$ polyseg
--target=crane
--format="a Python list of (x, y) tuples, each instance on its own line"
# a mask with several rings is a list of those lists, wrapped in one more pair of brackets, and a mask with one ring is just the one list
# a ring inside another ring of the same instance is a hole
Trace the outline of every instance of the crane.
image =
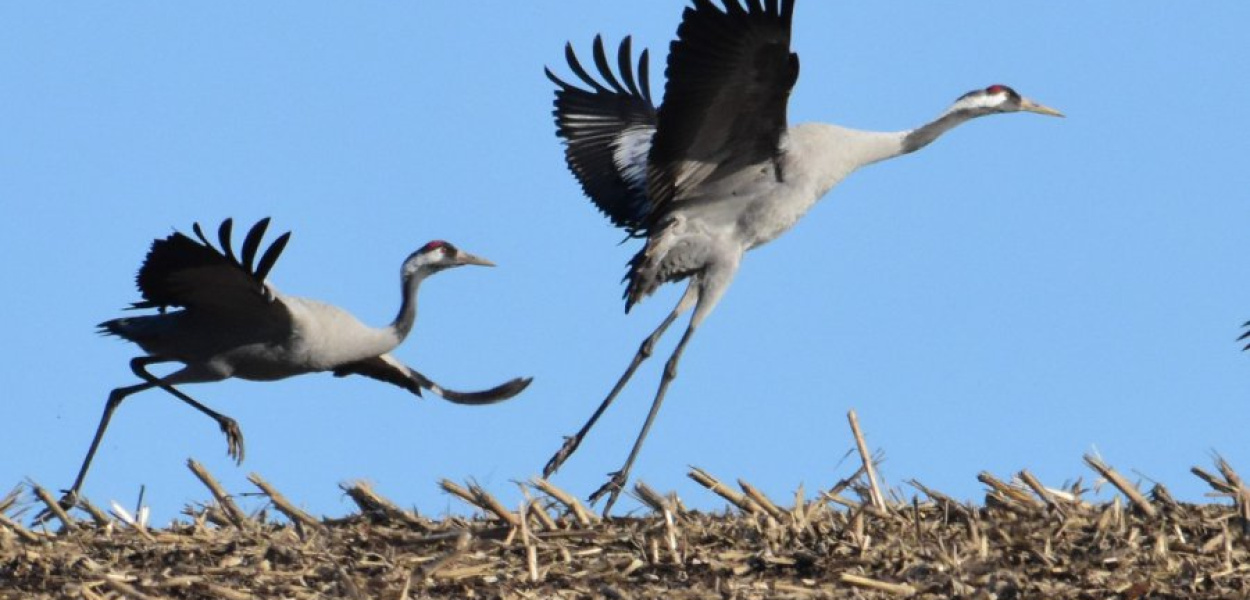
[(694, 0), (685, 10), (668, 54), (663, 104), (657, 108), (651, 100), (647, 51), (640, 53), (635, 72), (629, 36), (619, 44), (614, 72), (601, 36), (594, 39), (593, 58), (598, 77), (589, 74), (569, 43), (565, 48), (566, 63), (579, 82), (570, 83), (547, 69), (546, 74), (555, 85), (554, 115), (558, 136), (564, 140), (566, 163), (594, 205), (631, 238), (645, 239), (645, 246), (627, 263), (625, 312), (666, 282), (689, 282), (675, 308), (641, 344), (629, 366), (584, 426), (566, 441), (543, 468), (548, 478), (568, 459), (677, 317), (693, 308), (687, 327), (666, 363), (651, 408), (623, 467), (590, 496), (592, 503), (608, 493), (605, 515), (617, 498), (677, 371), (684, 348), (731, 284), (745, 252), (773, 240), (792, 227), (828, 191), (858, 168), (919, 150), (958, 125), (981, 116), (1022, 111), (1053, 116), (1064, 115), (999, 84), (965, 93), (934, 120), (914, 129), (891, 132), (864, 131), (823, 123), (787, 124), (787, 100), (799, 74), (798, 55), (789, 49), (795, 0), (722, 0), (722, 7), (709, 0)]
[[(516, 378), (488, 390), (467, 393), (444, 388), (390, 354), (411, 333), (417, 313), (417, 292), (424, 279), (440, 271), (465, 265), (495, 266), (491, 261), (465, 252), (443, 240), (430, 241), (404, 260), (401, 270), (402, 294), (399, 312), (389, 325), (379, 328), (367, 327), (348, 312), (333, 305), (280, 293), (267, 278), (290, 238), (290, 231), (276, 238), (257, 259), (270, 218), (264, 218), (250, 228), (237, 257), (232, 248), (232, 219), (223, 220), (217, 232), (220, 248), (214, 247), (197, 222), (192, 227), (196, 240), (180, 232), (154, 241), (136, 278), (143, 300), (132, 304), (133, 309), (159, 309), (158, 314), (112, 319), (99, 324), (100, 332), (136, 343), (147, 354), (130, 360), (130, 368), (143, 382), (111, 390), (93, 439), (75, 480), (60, 503), (67, 508), (73, 505), (114, 411), (127, 396), (158, 387), (215, 420), (227, 438), (228, 455), (241, 464), (244, 457), (243, 435), (236, 421), (207, 407), (175, 387), (184, 384), (214, 382), (234, 377), (257, 381), (272, 381), (302, 374), (329, 371), (336, 376), (361, 375), (398, 386), (420, 396), (425, 389), (456, 404), (478, 405), (495, 403), (516, 396), (528, 386), (532, 378)], [(182, 368), (159, 378), (147, 369), (152, 365), (169, 362), (182, 363)]]

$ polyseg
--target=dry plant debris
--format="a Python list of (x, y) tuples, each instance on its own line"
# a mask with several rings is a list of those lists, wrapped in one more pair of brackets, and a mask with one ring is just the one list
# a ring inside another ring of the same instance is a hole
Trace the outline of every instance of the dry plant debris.
[(441, 482), (444, 489), (479, 509), (481, 517), (432, 520), (397, 507), (362, 483), (343, 486), (361, 511), (345, 518), (319, 520), (298, 510), (260, 476), (250, 478), (287, 520), (243, 514), (198, 463), (189, 465), (211, 490), (214, 503), (186, 509), (187, 520), (159, 529), (89, 511), (87, 521), (59, 515), (44, 527), (24, 526), (21, 512), (53, 501), (52, 495), (32, 484), (34, 499), (20, 500), (17, 491), (0, 500), (0, 598), (146, 599), (150, 598), (299, 599), (539, 598), (792, 599), (881, 598), (1055, 599), (1250, 598), (1250, 493), (1229, 464), (1219, 459), (1216, 474), (1193, 470), (1230, 502), (1196, 505), (1176, 502), (1162, 485), (1144, 495), (1102, 461), (1087, 456), (1088, 464), (1127, 496), (1097, 505), (1081, 499), (1079, 484), (1067, 490), (1047, 488), (1025, 470), (1009, 483), (982, 472), (988, 492), (983, 507), (960, 503), (913, 480), (911, 501), (885, 501), (863, 470), (809, 500), (800, 492), (788, 509), (741, 480), (739, 493), (703, 470), (693, 469), (690, 476), (729, 500), (735, 507), (715, 514), (686, 510), (674, 495), (664, 496), (640, 483), (635, 491), (654, 512), (644, 517), (597, 518), (569, 494), (539, 479), (524, 485), (525, 502), (511, 512), (480, 486)]

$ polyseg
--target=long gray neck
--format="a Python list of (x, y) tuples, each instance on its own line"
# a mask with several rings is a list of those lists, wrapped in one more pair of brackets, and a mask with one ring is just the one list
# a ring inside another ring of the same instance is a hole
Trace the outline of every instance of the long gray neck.
[(401, 288), (402, 294), (401, 303), (398, 314), (389, 327), (393, 332), (399, 342), (403, 341), (410, 333), (414, 325), (417, 314), (417, 298), (419, 286), (431, 272), (423, 268), (418, 268), (414, 273), (405, 275), (402, 280)]
[(910, 153), (923, 148), (951, 129), (974, 118), (988, 114), (993, 111), (976, 108), (961, 108), (947, 111), (935, 120), (925, 125), (906, 133), (902, 143), (902, 154)]

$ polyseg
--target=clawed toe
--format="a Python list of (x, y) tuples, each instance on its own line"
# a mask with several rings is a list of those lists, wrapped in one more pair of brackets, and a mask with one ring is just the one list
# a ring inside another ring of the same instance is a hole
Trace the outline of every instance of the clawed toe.
[[(62, 497), (57, 501), (57, 506), (63, 510), (68, 511), (78, 505), (78, 495), (76, 490), (64, 490)], [(49, 507), (36, 514), (32, 522), (35, 525), (43, 524), (54, 516), (53, 510)]]
[(605, 505), (603, 513), (605, 518), (622, 491), (626, 482), (626, 476), (624, 472), (620, 471), (611, 474), (610, 480), (589, 496), (589, 500), (592, 505), (607, 493), (608, 499)]
[(238, 464), (243, 463), (245, 451), (243, 435), (236, 421), (232, 419), (226, 418), (220, 423), (222, 431), (227, 436), (228, 450), (228, 455)]
[(572, 436), (566, 436), (562, 446), (545, 465), (543, 471), (543, 477), (548, 478), (555, 473), (570, 456), (575, 452), (578, 447), (580, 440)]

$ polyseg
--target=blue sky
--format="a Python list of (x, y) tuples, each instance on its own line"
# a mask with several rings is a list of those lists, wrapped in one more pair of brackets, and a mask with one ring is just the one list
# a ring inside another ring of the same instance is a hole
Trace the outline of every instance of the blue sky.
[[(398, 356), (449, 387), (478, 389), (521, 374), (536, 377), (529, 391), (504, 406), (457, 407), (368, 380), (312, 375), (275, 383), (231, 382), (186, 387), (195, 398), (239, 420), (247, 439), (247, 462), (233, 466), (215, 424), (160, 391), (133, 396), (118, 411), (83, 491), (97, 503), (133, 502), (142, 484), (159, 522), (210, 496), (183, 466), (189, 456), (201, 461), (233, 492), (254, 492), (245, 476), (256, 471), (308, 510), (333, 516), (353, 509), (336, 485), (363, 478), (396, 502), (431, 515), (466, 509), (436, 489), (438, 478), (475, 479), (513, 505), (521, 500), (512, 482), (532, 476), (608, 391), (641, 340), (676, 302), (680, 288), (669, 286), (625, 316), (620, 296), (624, 263), (635, 250), (586, 200), (565, 168), (550, 116), (551, 89), (541, 67), (562, 71), (565, 40), (585, 50), (597, 32), (614, 41), (629, 33), (661, 59), (678, 23), (682, 2), (526, 2), (0, 4), (0, 252), (6, 281), (3, 412), (7, 420), (0, 486), (32, 479), (52, 489), (71, 483), (111, 388), (134, 382), (126, 364), (138, 348), (93, 331), (138, 296), (132, 278), (152, 238), (230, 216), (246, 224), (266, 215), (295, 235), (271, 277), (284, 292), (332, 301), (379, 326), (395, 315), (400, 261), (424, 242), (440, 237), (498, 262), (498, 269), (463, 269), (440, 275), (422, 290), (419, 323)], [(1247, 3), (1109, 2), (1065, 8), (1016, 3), (848, 3), (805, 0), (796, 9), (794, 44), (803, 65), (789, 117), (885, 131), (919, 126), (967, 90), (1001, 82), (1068, 114), (1066, 121), (1021, 114), (986, 118), (964, 125), (922, 152), (862, 170), (838, 187), (789, 234), (749, 255), (729, 293), (694, 339), (634, 474), (659, 490), (676, 490), (690, 506), (722, 505), (684, 477), (690, 464), (727, 479), (744, 478), (779, 499), (830, 485), (853, 470), (845, 412), (856, 408), (871, 446), (884, 450), (883, 479), (895, 486), (912, 477), (959, 498), (980, 498), (979, 470), (1005, 476), (1027, 467), (1048, 484), (1093, 477), (1079, 459), (1094, 450), (1123, 472), (1166, 483), (1178, 497), (1199, 501), (1206, 489), (1186, 471), (1217, 452), (1250, 471), (1244, 424), (1250, 421), (1250, 360), (1233, 340), (1250, 313), (1247, 249), (1250, 63), (1244, 40)], [(584, 497), (622, 462), (656, 387), (662, 359), (647, 365), (554, 482)]]

